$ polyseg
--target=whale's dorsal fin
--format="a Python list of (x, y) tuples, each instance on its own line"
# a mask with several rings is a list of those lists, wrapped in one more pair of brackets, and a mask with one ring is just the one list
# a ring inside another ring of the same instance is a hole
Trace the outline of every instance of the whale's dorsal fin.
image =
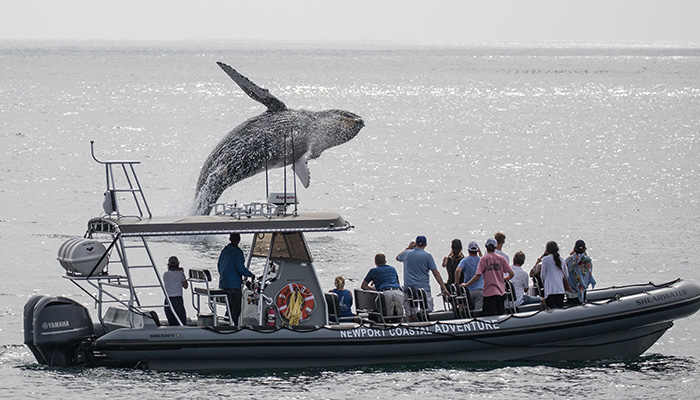
[(220, 62), (216, 62), (241, 88), (248, 96), (266, 106), (269, 111), (283, 111), (287, 110), (286, 105), (281, 101), (269, 93), (269, 90), (259, 87), (247, 78), (228, 65)]

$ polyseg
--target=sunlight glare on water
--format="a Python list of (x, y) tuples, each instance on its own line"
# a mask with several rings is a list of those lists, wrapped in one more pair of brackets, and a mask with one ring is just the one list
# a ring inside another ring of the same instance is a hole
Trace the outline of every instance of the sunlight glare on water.
[[(5, 277), (0, 284), (0, 398), (149, 398), (158, 396), (228, 398), (234, 395), (257, 399), (376, 398), (549, 398), (553, 397), (644, 398), (690, 398), (698, 381), (697, 316), (679, 321), (640, 359), (591, 363), (427, 365), (217, 374), (167, 373), (113, 369), (53, 369), (39, 366), (23, 343), (22, 324), (23, 305), (34, 294), (67, 295), (92, 309), (91, 299), (61, 276), (55, 253), (64, 240), (84, 234), (86, 220), (100, 213), (104, 186), (103, 167), (91, 161), (89, 142), (94, 139), (98, 159), (139, 159), (139, 176), (154, 215), (180, 215), (191, 207), (199, 170), (210, 151), (229, 130), (266, 109), (245, 95), (214, 63), (225, 61), (294, 109), (343, 109), (361, 115), (366, 124), (357, 137), (309, 162), (311, 186), (299, 189), (301, 211), (338, 211), (356, 228), (348, 233), (308, 235), (320, 282), (329, 289), (336, 275), (345, 275), (350, 290), (359, 287), (377, 252), (384, 252), (391, 261), (418, 233), (428, 237), (428, 249), (438, 262), (448, 253), (451, 239), (484, 241), (498, 231), (507, 233), (505, 252), (525, 251), (528, 271), (548, 240), (556, 240), (566, 253), (580, 237), (587, 242), (598, 282), (602, 287), (679, 278), (698, 281), (693, 243), (700, 242), (700, 159), (697, 155), (700, 138), (700, 49), (636, 47), (514, 47), (330, 48), (322, 45), (110, 43), (20, 44), (0, 45), (0, 204), (0, 259)], [(225, 237), (155, 241), (152, 252), (159, 264), (175, 253), (185, 268), (212, 268)], [(238, 183), (224, 193), (221, 201), (257, 202), (265, 196), (263, 174)], [(282, 191), (282, 169), (270, 173), (273, 191)]]

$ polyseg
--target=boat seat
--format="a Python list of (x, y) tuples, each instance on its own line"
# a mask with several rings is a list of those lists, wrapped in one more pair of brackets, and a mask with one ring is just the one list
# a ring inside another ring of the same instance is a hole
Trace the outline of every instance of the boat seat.
[(512, 282), (506, 280), (505, 285), (505, 300), (504, 300), (506, 312), (510, 314), (518, 313), (518, 307), (514, 306), (517, 298), (514, 286)]
[(404, 320), (403, 306), (399, 315), (388, 315), (388, 311), (386, 303), (386, 299), (382, 291), (355, 289), (355, 305), (358, 313), (364, 313), (368, 314), (370, 320), (375, 322), (388, 323), (400, 322)]
[(457, 292), (457, 285), (453, 284), (448, 285), (449, 296), (442, 296), (444, 310), (449, 311), (455, 310), (454, 309), (455, 303), (455, 299)]
[(455, 286), (454, 303), (454, 309), (455, 317), (462, 319), (471, 318), (474, 316), (473, 313), (475, 306), (471, 298), (470, 292), (467, 287), (461, 286)]
[(539, 297), (544, 298), (544, 286), (540, 276), (538, 275), (537, 275), (532, 277), (533, 286), (535, 295)]
[(405, 294), (406, 294), (406, 301), (408, 301), (416, 312), (416, 316), (419, 321), (428, 321), (428, 310), (427, 295), (424, 289), (420, 288), (407, 287)]
[(213, 322), (214, 326), (218, 326), (218, 306), (224, 306), (226, 311), (225, 315), (229, 315), (230, 307), (227, 294), (223, 290), (210, 288), (210, 283), (212, 279), (210, 271), (206, 269), (189, 269), (189, 281), (191, 290), (192, 302), (193, 307), (197, 310), (198, 316), (203, 313), (201, 308), (202, 298), (204, 297), (209, 310), (213, 315)]
[(324, 293), (324, 297), (326, 301), (328, 312), (329, 322), (335, 324), (349, 322), (354, 322), (361, 323), (361, 318), (356, 316), (348, 317), (340, 317), (340, 305), (339, 296), (335, 293), (330, 292), (328, 293)]

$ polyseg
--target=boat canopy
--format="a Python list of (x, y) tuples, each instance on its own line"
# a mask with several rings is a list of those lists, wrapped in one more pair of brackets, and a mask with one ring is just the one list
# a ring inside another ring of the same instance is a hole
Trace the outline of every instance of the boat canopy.
[(171, 217), (154, 217), (150, 218), (105, 216), (91, 219), (88, 223), (88, 232), (97, 233), (117, 233), (124, 237), (152, 236), (195, 235), (214, 235), (234, 233), (242, 233), (309, 232), (320, 232), (341, 231), (353, 228), (337, 213), (323, 212), (325, 213), (284, 214), (267, 216), (257, 215), (240, 217), (228, 215), (183, 216)]

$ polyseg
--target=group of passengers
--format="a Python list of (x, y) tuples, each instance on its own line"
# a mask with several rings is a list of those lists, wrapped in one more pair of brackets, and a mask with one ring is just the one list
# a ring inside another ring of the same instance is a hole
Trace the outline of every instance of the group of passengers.
[[(576, 305), (584, 303), (586, 290), (590, 286), (594, 287), (596, 283), (592, 275), (592, 263), (583, 240), (577, 241), (569, 257), (565, 259), (560, 255), (557, 242), (547, 242), (544, 254), (538, 258), (530, 273), (534, 283), (534, 288), (530, 287), (528, 273), (523, 270), (526, 256), (522, 251), (515, 252), (512, 265), (509, 257), (502, 249), (506, 236), (499, 232), (485, 242), (485, 256), (475, 241), (468, 242), (467, 255), (463, 254), (462, 242), (455, 238), (451, 244), (451, 252), (443, 259), (442, 266), (446, 268), (448, 280), (444, 282), (431, 254), (426, 251), (427, 241), (426, 236), (419, 236), (404, 250), (396, 256), (396, 260), (402, 262), (404, 280), (402, 289), (396, 269), (386, 263), (386, 256), (380, 253), (375, 256), (375, 267), (368, 272), (361, 285), (362, 290), (377, 290), (382, 292), (386, 300), (388, 316), (402, 315), (401, 302), (409, 321), (415, 321), (417, 311), (405, 294), (408, 288), (423, 289), (427, 297), (427, 311), (432, 312), (434, 308), (430, 285), (430, 274), (438, 283), (444, 296), (451, 296), (447, 286), (458, 285), (467, 288), (474, 308), (480, 311), (483, 316), (504, 314), (506, 307), (511, 308), (540, 303), (547, 308), (563, 308), (567, 297), (566, 305)], [(352, 316), (352, 294), (344, 286), (344, 279), (337, 277), (334, 292), (338, 294), (341, 305), (341, 316)], [(506, 297), (506, 285), (512, 284), (514, 301)], [(340, 287), (338, 278), (343, 279)]]
[[(407, 315), (408, 321), (415, 321), (417, 312), (409, 298), (405, 294), (409, 289), (426, 291), (427, 312), (433, 312), (434, 306), (430, 284), (430, 274), (438, 283), (444, 296), (450, 296), (448, 285), (458, 285), (467, 288), (475, 309), (481, 309), (484, 316), (504, 314), (506, 308), (542, 302), (548, 308), (563, 308), (566, 295), (568, 305), (577, 305), (585, 302), (585, 293), (589, 285), (594, 287), (596, 283), (592, 275), (592, 263), (586, 252), (586, 246), (583, 240), (578, 240), (569, 258), (560, 257), (558, 243), (551, 241), (547, 243), (544, 254), (538, 258), (530, 273), (537, 290), (530, 290), (528, 276), (522, 268), (525, 261), (525, 254), (519, 251), (514, 254), (512, 266), (509, 257), (502, 249), (505, 242), (505, 235), (499, 232), (485, 242), (485, 256), (475, 241), (468, 242), (466, 257), (463, 253), (462, 243), (458, 238), (452, 241), (450, 254), (443, 259), (442, 266), (446, 268), (448, 275), (447, 285), (443, 280), (432, 255), (426, 251), (427, 240), (426, 236), (418, 236), (395, 259), (403, 264), (403, 287), (395, 268), (387, 264), (386, 256), (380, 253), (375, 255), (375, 267), (369, 270), (360, 286), (364, 290), (382, 291), (387, 307), (387, 316)], [(231, 310), (231, 321), (235, 324), (241, 312), (242, 288), (242, 277), (256, 277), (245, 266), (245, 258), (239, 246), (240, 234), (230, 234), (230, 242), (222, 251), (218, 260), (219, 286), (227, 295)], [(188, 282), (177, 258), (173, 256), (168, 261), (168, 269), (163, 276), (163, 282), (168, 298), (165, 302), (165, 312), (170, 326), (186, 322), (186, 314), (181, 290), (188, 287)], [(335, 279), (335, 293), (339, 296), (341, 317), (352, 317), (352, 294), (345, 287), (345, 279), (341, 275)], [(515, 303), (505, 297), (507, 281), (511, 283), (515, 294)], [(536, 293), (544, 298), (531, 295)]]

